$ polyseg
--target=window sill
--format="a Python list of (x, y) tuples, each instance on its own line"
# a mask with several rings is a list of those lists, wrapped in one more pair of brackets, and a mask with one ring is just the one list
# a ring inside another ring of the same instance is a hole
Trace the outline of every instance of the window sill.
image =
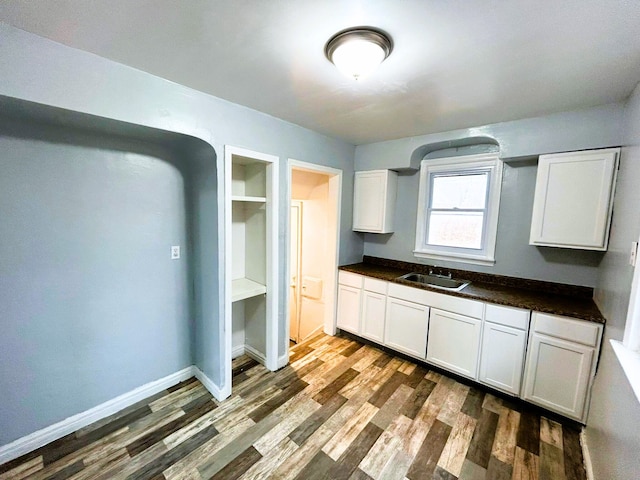
[(449, 255), (441, 253), (432, 253), (424, 251), (414, 251), (413, 253), (415, 257), (457, 262), (460, 262), (469, 264), (490, 266), (495, 265), (495, 259), (491, 258), (487, 258), (470, 255), (459, 254), (457, 255)]
[(634, 392), (639, 402), (640, 402), (640, 353), (627, 349), (621, 342), (614, 340), (609, 340), (617, 357)]

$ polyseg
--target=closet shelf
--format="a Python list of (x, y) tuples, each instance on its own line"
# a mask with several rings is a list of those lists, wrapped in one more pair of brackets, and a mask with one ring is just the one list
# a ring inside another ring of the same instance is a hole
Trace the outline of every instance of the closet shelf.
[(266, 202), (266, 197), (248, 196), (232, 195), (231, 199), (232, 201), (245, 202), (267, 203)]
[(266, 293), (266, 286), (257, 282), (244, 278), (239, 278), (241, 279), (232, 280), (232, 302), (235, 302)]

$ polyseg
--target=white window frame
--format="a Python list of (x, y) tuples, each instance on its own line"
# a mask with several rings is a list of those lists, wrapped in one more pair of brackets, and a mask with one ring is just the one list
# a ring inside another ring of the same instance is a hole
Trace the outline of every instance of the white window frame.
[(610, 341), (614, 351), (637, 398), (640, 403), (640, 264), (636, 264), (634, 268), (634, 272), (630, 294), (623, 340), (622, 342), (612, 339)]
[[(489, 154), (469, 155), (439, 159), (426, 159), (421, 162), (419, 194), (416, 227), (416, 239), (414, 253), (416, 257), (438, 260), (445, 260), (483, 265), (495, 265), (495, 250), (502, 179), (503, 163), (495, 152)], [(456, 247), (440, 247), (427, 244), (427, 220), (431, 191), (431, 174), (475, 172), (473, 171), (489, 171), (489, 177), (486, 208), (486, 215), (484, 220), (482, 250)]]

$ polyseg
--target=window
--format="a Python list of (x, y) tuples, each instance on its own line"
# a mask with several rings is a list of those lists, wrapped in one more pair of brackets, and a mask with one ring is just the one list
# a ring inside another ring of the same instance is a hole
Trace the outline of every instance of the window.
[(502, 172), (502, 163), (494, 153), (441, 159), (423, 160), (421, 164), (420, 177), (420, 187), (416, 233), (416, 243), (414, 255), (420, 257), (480, 264), (495, 264), (494, 256)]

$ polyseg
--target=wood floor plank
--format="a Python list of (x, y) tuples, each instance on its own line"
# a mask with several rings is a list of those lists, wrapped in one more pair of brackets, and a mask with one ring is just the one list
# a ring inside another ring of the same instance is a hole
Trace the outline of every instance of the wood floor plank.
[(401, 413), (409, 418), (414, 419), (432, 392), (436, 385), (436, 383), (425, 378), (417, 385), (413, 393), (405, 403), (401, 410)]
[(322, 405), (325, 403), (346, 385), (350, 382), (361, 373), (357, 371), (350, 368), (343, 373), (328, 385), (322, 389), (319, 393), (314, 396), (315, 401)]
[(400, 415), (387, 427), (367, 454), (360, 463), (360, 469), (373, 478), (378, 478), (394, 454), (402, 448), (402, 439), (412, 422), (406, 416)]
[(170, 450), (153, 461), (143, 466), (139, 469), (128, 476), (127, 480), (140, 480), (149, 479), (161, 473), (166, 469), (215, 436), (218, 435), (218, 431), (212, 427), (199, 432), (176, 447)]
[(490, 459), (489, 464), (487, 470), (487, 478), (494, 480), (511, 480), (513, 472), (513, 465), (504, 463), (499, 460), (494, 456), (492, 455)]
[(452, 427), (436, 419), (408, 471), (406, 477), (410, 480), (417, 480), (432, 477), (434, 473), (439, 459), (451, 432)]
[(189, 412), (177, 419), (163, 426), (132, 442), (126, 448), (132, 458), (151, 446), (188, 425), (197, 420), (205, 414), (215, 409), (218, 406), (209, 400), (198, 408), (191, 409)]
[(539, 480), (539, 457), (527, 450), (520, 447), (516, 447), (512, 479), (515, 480)]
[(172, 478), (179, 479), (183, 471), (192, 471), (202, 465), (205, 461), (230, 444), (256, 424), (250, 418), (245, 418), (238, 422), (232, 427), (196, 448), (186, 456), (163, 471), (167, 479)]
[(301, 445), (345, 403), (348, 402), (346, 398), (340, 395), (335, 395), (330, 399), (319, 409), (305, 420), (289, 434), (289, 438), (298, 445)]
[(374, 394), (369, 400), (370, 403), (378, 408), (382, 407), (393, 393), (399, 388), (399, 386), (407, 381), (407, 376), (397, 370)]
[(468, 459), (465, 459), (459, 478), (459, 480), (493, 480), (489, 477), (487, 477), (487, 470), (481, 467)]
[(361, 408), (351, 417), (326, 445), (322, 449), (332, 460), (337, 460), (364, 428), (378, 411), (377, 407), (367, 402), (363, 404)]
[(467, 457), (469, 460), (483, 468), (487, 469), (499, 419), (499, 415), (489, 410), (483, 409), (479, 419), (468, 450)]
[(414, 369), (410, 370), (406, 368), (398, 371), (407, 375), (406, 383), (404, 384), (411, 388), (415, 389), (425, 377), (429, 370), (426, 367), (413, 363)]
[(97, 480), (140, 478), (155, 480), (201, 480), (205, 478), (229, 478), (247, 480), (310, 478), (365, 480), (379, 479), (504, 480), (586, 480), (579, 431), (574, 423), (551, 420), (527, 405), (483, 392), (482, 387), (471, 387), (404, 357), (398, 357), (350, 338), (321, 335), (290, 348), (290, 364), (274, 373), (246, 355), (232, 360), (233, 394), (223, 402), (216, 402), (196, 378), (189, 379), (24, 456), (0, 466), (0, 480), (48, 480), (52, 479)]
[(242, 476), (246, 472), (263, 457), (259, 453), (253, 446), (250, 446), (217, 473), (210, 477), (202, 477), (205, 478), (209, 478), (213, 480), (235, 480)]
[(539, 415), (533, 412), (525, 412), (527, 411), (521, 413), (516, 442), (517, 446), (526, 450), (537, 456), (539, 455), (540, 433), (540, 419)]
[(0, 475), (0, 480), (21, 480), (43, 468), (43, 463), (42, 456), (39, 455), (29, 460), (20, 459), (21, 463), (16, 464), (13, 468), (7, 469), (2, 473)]
[(331, 472), (335, 464), (334, 460), (332, 459), (322, 451), (319, 451), (294, 479), (299, 480), (333, 480), (330, 475)]
[(585, 471), (584, 462), (580, 440), (580, 434), (578, 430), (569, 426), (563, 425), (562, 431), (563, 433), (563, 447), (564, 455), (565, 475), (568, 480), (586, 480), (587, 476)]
[(539, 476), (540, 480), (565, 480), (564, 452), (557, 447), (545, 442), (541, 442), (539, 459), (540, 465)]
[(372, 419), (372, 423), (376, 425), (382, 429), (386, 429), (397, 416), (400, 409), (405, 403), (410, 395), (413, 393), (413, 389), (404, 384), (401, 384), (382, 407), (379, 410)]
[(459, 383), (455, 383), (440, 410), (437, 419), (451, 426), (454, 425), (458, 418), (458, 414), (468, 395), (469, 387)]
[(563, 449), (563, 443), (562, 439), (563, 435), (562, 429), (562, 425), (559, 423), (542, 416), (540, 419), (540, 440), (549, 444), (561, 450)]
[(280, 393), (250, 412), (248, 415), (254, 422), (258, 422), (263, 419), (281, 405), (308, 386), (308, 383), (299, 379), (294, 381)]
[(499, 417), (494, 443), (492, 449), (492, 454), (500, 461), (509, 465), (513, 465), (517, 436), (520, 420), (520, 413), (513, 410), (505, 410)]
[(279, 443), (269, 450), (268, 454), (263, 454), (263, 458), (256, 463), (239, 478), (242, 480), (265, 480), (271, 477), (271, 473), (278, 467), (298, 449), (298, 446), (291, 440), (287, 436)]
[(485, 392), (482, 391), (474, 387), (471, 387), (466, 398), (461, 410), (465, 414), (477, 419), (479, 418), (482, 410), (482, 405), (484, 401), (485, 396)]
[(273, 447), (278, 444), (302, 423), (308, 419), (312, 414), (320, 409), (321, 405), (311, 398), (306, 397), (302, 397), (292, 410), (290, 414), (286, 415), (282, 421), (252, 444), (261, 455), (266, 456)]
[(373, 423), (368, 423), (339, 458), (330, 473), (331, 480), (348, 480), (356, 469), (361, 461), (379, 437), (383, 430)]
[(476, 427), (476, 419), (460, 411), (454, 424), (450, 435), (438, 461), (439, 466), (456, 477), (459, 476)]

